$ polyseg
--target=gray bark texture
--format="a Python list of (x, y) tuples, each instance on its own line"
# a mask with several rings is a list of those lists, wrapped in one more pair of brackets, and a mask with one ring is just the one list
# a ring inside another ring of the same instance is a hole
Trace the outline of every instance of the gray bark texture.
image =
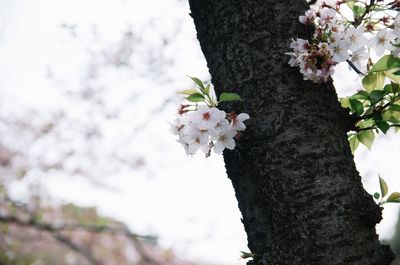
[(243, 103), (221, 105), (226, 111), (233, 109), (248, 113), (252, 117), (247, 123), (247, 128), (234, 151), (225, 151), (224, 156), (227, 172), (233, 184), (248, 238), (248, 245), (255, 257), (248, 265), (389, 265), (394, 258), (389, 246), (381, 245), (374, 227), (381, 219), (381, 208), (376, 205), (370, 195), (364, 190), (353, 160), (346, 134), (353, 122), (346, 111), (340, 107), (332, 82), (317, 85), (303, 79), (298, 69), (289, 67), (288, 58), (284, 53), (289, 51), (289, 44), (292, 38), (309, 36), (309, 30), (298, 22), (298, 18), (308, 7), (304, 0), (189, 0), (191, 10), (201, 47), (207, 61), (212, 80), (218, 95), (222, 91), (239, 93), (243, 99)]

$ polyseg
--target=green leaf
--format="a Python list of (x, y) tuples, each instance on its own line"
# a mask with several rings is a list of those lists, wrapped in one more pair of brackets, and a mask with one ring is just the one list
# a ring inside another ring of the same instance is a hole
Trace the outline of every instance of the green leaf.
[(350, 104), (350, 107), (353, 112), (359, 115), (361, 115), (364, 111), (364, 107), (363, 105), (359, 100), (350, 98), (349, 100)]
[(355, 6), (355, 1), (347, 1), (346, 3), (353, 11), (353, 7)]
[(374, 90), (370, 92), (371, 103), (373, 104), (377, 102), (383, 98), (386, 94), (383, 90)]
[(224, 92), (220, 95), (219, 102), (233, 101), (242, 100), (238, 94), (236, 93), (228, 93)]
[(396, 74), (400, 71), (400, 68), (393, 68), (395, 69), (391, 69), (384, 72), (387, 77), (389, 78), (393, 81), (397, 83), (400, 83), (400, 75)]
[(208, 84), (205, 88), (204, 93), (205, 91), (205, 94), (209, 95), (210, 89), (210, 84)]
[(362, 6), (354, 5), (352, 9), (355, 16), (359, 16), (363, 14), (364, 13), (366, 8)]
[(373, 90), (378, 90), (382, 89), (384, 82), (385, 78), (385, 74), (382, 72), (372, 72), (374, 73), (370, 73), (367, 75), (362, 79), (362, 83), (365, 89), (369, 92), (370, 92)]
[(177, 92), (179, 94), (191, 95), (195, 93), (198, 93), (198, 90), (194, 88), (195, 89), (189, 89)]
[(343, 108), (350, 108), (350, 102), (348, 97), (346, 98), (340, 98), (339, 100), (341, 104), (342, 109)]
[(387, 110), (383, 110), (385, 111), (382, 111), (381, 115), (383, 120), (392, 122), (393, 118), (393, 114), (392, 116), (393, 111)]
[(252, 253), (243, 251), (240, 251), (241, 253), (240, 257), (243, 259), (254, 258), (254, 255)]
[(364, 119), (359, 121), (356, 125), (358, 126), (356, 127), (362, 128), (366, 128), (371, 127), (375, 124), (375, 120), (374, 120), (370, 118), (366, 119)]
[(195, 93), (191, 95), (186, 98), (186, 100), (187, 100), (191, 102), (200, 102), (204, 101), (205, 98), (204, 95), (203, 95), (199, 93)]
[(391, 55), (385, 55), (374, 64), (370, 71), (370, 73), (377, 72), (386, 71), (390, 69), (396, 68), (400, 68), (400, 59)]
[(371, 91), (375, 89), (376, 77), (376, 75), (374, 74), (368, 74), (362, 79), (362, 83), (364, 87), (367, 91)]
[(385, 197), (386, 196), (388, 192), (388, 188), (387, 184), (384, 179), (379, 176), (380, 189), (381, 191), (382, 197)]
[(392, 82), (391, 83), (391, 87), (392, 89), (390, 90), (394, 93), (396, 93), (400, 91), (400, 87), (398, 83)]
[(203, 82), (199, 79), (195, 77), (187, 76), (192, 79), (192, 80), (201, 90), (205, 90), (205, 88)]
[(353, 99), (363, 99), (368, 100), (369, 98), (369, 93), (365, 91), (360, 91), (350, 97)]
[(375, 112), (372, 114), (372, 118), (375, 123), (381, 121), (382, 119), (381, 113), (377, 112)]
[(371, 149), (372, 144), (375, 138), (375, 136), (372, 130), (363, 130), (365, 131), (360, 131), (357, 135), (358, 140), (362, 143), (369, 149)]
[(381, 115), (383, 120), (394, 123), (399, 123), (400, 121), (400, 112), (398, 111), (388, 110), (384, 110)]
[(391, 110), (395, 111), (400, 112), (400, 105), (396, 104), (392, 104), (389, 106), (389, 110)]
[(388, 199), (385, 201), (389, 202), (400, 203), (400, 192), (393, 192), (393, 193), (389, 195)]
[(377, 192), (375, 192), (373, 196), (374, 198), (378, 200), (380, 198), (380, 194)]
[(377, 122), (376, 123), (377, 126), (385, 135), (386, 133), (390, 128), (390, 125), (385, 121), (381, 120)]
[(358, 146), (360, 142), (357, 137), (356, 134), (352, 134), (354, 135), (349, 136), (348, 140), (349, 140), (351, 151), (354, 156), (354, 153)]
[(392, 84), (386, 84), (383, 89), (383, 91), (387, 94), (393, 91), (392, 88)]

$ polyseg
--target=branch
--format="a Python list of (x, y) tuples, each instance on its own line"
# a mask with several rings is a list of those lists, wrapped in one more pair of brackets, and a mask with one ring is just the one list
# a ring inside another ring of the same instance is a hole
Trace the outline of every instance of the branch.
[(70, 248), (72, 250), (78, 253), (88, 260), (92, 265), (103, 265), (103, 263), (102, 263), (95, 258), (91, 252), (91, 251), (81, 246), (79, 246), (70, 240), (69, 238), (58, 233), (54, 235), (54, 237), (56, 240)]
[[(356, 128), (355, 130), (356, 132), (368, 130), (376, 129), (378, 128), (374, 125), (375, 126), (372, 126), (364, 128)], [(400, 124), (389, 124), (389, 127), (400, 127)]]
[(372, 127), (360, 128), (356, 128), (355, 131), (357, 132), (369, 130), (376, 129), (376, 127), (374, 126), (370, 126)]
[(348, 58), (346, 61), (357, 74), (366, 75), (358, 69), (353, 63), (354, 62), (351, 62)]
[(151, 265), (161, 265), (147, 253), (139, 241), (139, 239), (150, 240), (156, 240), (156, 237), (148, 235), (141, 235), (130, 232), (126, 229), (113, 228), (108, 226), (79, 224), (66, 224), (57, 226), (47, 223), (39, 222), (32, 218), (27, 220), (23, 220), (15, 216), (5, 215), (0, 215), (0, 223), (9, 223), (25, 227), (30, 227), (47, 232), (52, 233), (54, 238), (58, 241), (85, 258), (93, 265), (104, 265), (96, 259), (89, 249), (74, 243), (71, 239), (59, 233), (66, 230), (83, 230), (94, 233), (107, 233), (113, 235), (122, 235), (130, 238), (133, 242), (136, 249), (144, 261)]
[(141, 243), (136, 240), (133, 240), (133, 243), (137, 252), (139, 253), (142, 260), (146, 262), (146, 265), (162, 265), (151, 256), (153, 255), (148, 254)]
[(105, 233), (112, 235), (121, 235), (126, 237), (131, 240), (140, 256), (143, 261), (150, 265), (162, 265), (150, 255), (147, 252), (139, 240), (144, 240), (152, 242), (157, 242), (157, 237), (150, 235), (141, 235), (131, 232), (126, 228), (119, 228), (103, 225), (81, 224), (77, 223), (73, 224), (67, 224), (55, 225), (39, 221), (35, 218), (36, 214), (29, 209), (25, 203), (15, 201), (3, 193), (2, 198), (29, 215), (30, 217), (25, 220), (14, 215), (0, 215), (0, 223), (7, 223), (25, 227), (29, 227), (46, 232), (51, 233), (53, 238), (85, 258), (92, 265), (104, 265), (99, 261), (98, 261), (88, 248), (75, 243), (69, 238), (61, 234), (62, 231), (75, 230), (82, 230), (96, 234)]
[[(373, 112), (371, 114), (359, 117), (362, 119), (372, 118), (375, 114), (375, 113), (379, 113), (389, 106), (390, 106), (391, 102), (387, 102), (387, 103), (381, 106), (375, 110), (373, 110)], [(380, 101), (384, 99), (383, 97)]]
[(53, 238), (69, 248), (79, 254), (93, 265), (104, 265), (94, 257), (90, 250), (76, 244), (71, 240), (67, 237), (60, 234), (62, 229), (58, 229), (53, 226), (49, 224), (40, 223), (33, 219), (30, 219), (25, 221), (20, 219), (15, 216), (8, 216), (0, 215), (0, 223), (10, 223), (26, 227), (32, 227), (39, 230), (52, 233), (53, 234)]
[(107, 233), (113, 235), (123, 235), (133, 239), (139, 239), (153, 241), (157, 239), (155, 236), (147, 235), (141, 235), (132, 233), (127, 229), (119, 228), (115, 228), (107, 226), (99, 225), (75, 224), (52, 225), (52, 224), (40, 222), (32, 218), (27, 220), (22, 220), (15, 216), (0, 215), (0, 222), (7, 223), (13, 223), (17, 225), (22, 226), (33, 227), (43, 231), (52, 232), (57, 232), (67, 230), (83, 230), (94, 233)]

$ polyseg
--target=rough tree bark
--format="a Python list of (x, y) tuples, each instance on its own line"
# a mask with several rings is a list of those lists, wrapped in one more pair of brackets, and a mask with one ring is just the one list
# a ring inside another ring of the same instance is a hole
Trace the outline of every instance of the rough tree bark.
[(250, 114), (251, 118), (247, 123), (248, 127), (234, 151), (225, 151), (224, 156), (227, 172), (233, 184), (248, 238), (248, 246), (256, 258), (247, 264), (290, 265), (388, 265), (394, 257), (389, 247), (380, 244), (374, 227), (381, 219), (381, 210), (363, 188), (351, 154), (346, 134), (351, 122), (347, 113), (340, 107), (332, 83), (317, 85), (303, 79), (298, 69), (288, 67), (288, 57), (283, 54), (288, 51), (291, 38), (308, 36), (307, 29), (298, 22), (298, 16), (307, 9), (306, 2), (301, 0), (189, 0), (191, 10), (201, 47), (207, 61), (217, 93), (223, 91), (238, 92), (244, 101), (234, 107)]

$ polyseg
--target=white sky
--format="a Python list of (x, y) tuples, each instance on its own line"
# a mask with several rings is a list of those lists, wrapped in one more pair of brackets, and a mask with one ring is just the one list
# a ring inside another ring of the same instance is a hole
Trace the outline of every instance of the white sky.
[[(30, 174), (24, 182), (14, 185), (14, 195), (23, 198), (26, 193), (27, 184), (39, 181), (44, 184), (50, 195), (60, 201), (71, 201), (81, 205), (96, 205), (102, 214), (114, 217), (127, 223), (134, 232), (157, 234), (163, 246), (173, 248), (180, 256), (216, 264), (246, 264), (238, 259), (240, 250), (247, 251), (245, 234), (240, 219), (240, 215), (231, 185), (225, 174), (222, 157), (215, 155), (205, 160), (202, 156), (188, 158), (169, 132), (166, 121), (174, 119), (175, 106), (171, 104), (148, 121), (148, 113), (159, 106), (176, 91), (186, 88), (191, 85), (185, 74), (193, 75), (206, 79), (208, 75), (206, 65), (196, 40), (194, 28), (186, 1), (178, 4), (173, 0), (126, 1), (72, 0), (68, 1), (42, 0), (33, 1), (25, 0), (0, 0), (0, 84), (0, 111), (7, 113), (27, 113), (31, 107), (44, 115), (62, 108), (70, 110), (72, 118), (85, 121), (85, 107), (75, 105), (69, 100), (65, 100), (64, 90), (75, 91), (79, 89), (90, 57), (88, 53), (104, 47), (112, 50), (124, 30), (128, 27), (139, 28), (151, 18), (156, 18), (156, 30), (144, 32), (144, 41), (156, 49), (160, 41), (160, 33), (171, 36), (178, 22), (182, 29), (165, 52), (165, 56), (175, 58), (173, 67), (164, 71), (162, 76), (147, 76), (140, 72), (149, 69), (140, 59), (133, 61), (134, 70), (103, 70), (95, 85), (109, 87), (111, 92), (105, 96), (109, 108), (116, 109), (123, 103), (128, 95), (138, 95), (139, 99), (124, 111), (121, 119), (117, 122), (105, 122), (102, 129), (106, 139), (97, 144), (96, 152), (112, 152), (115, 146), (127, 157), (143, 156), (146, 162), (145, 166), (136, 170), (124, 169), (120, 170), (113, 166), (107, 167), (108, 157), (99, 157), (99, 162), (92, 167), (96, 175), (104, 174), (97, 181), (112, 187), (113, 191), (100, 188), (87, 179), (58, 172)], [(378, 191), (378, 173), (388, 181), (391, 190), (400, 190), (400, 184), (396, 169), (400, 153), (399, 135), (388, 135), (376, 142), (370, 152), (361, 145), (356, 153), (356, 162), (368, 192)], [(44, 142), (28, 149), (29, 155), (52, 161), (57, 154), (52, 148), (56, 145), (71, 144), (71, 142)], [(388, 205), (384, 212), (384, 221), (377, 227), (383, 238), (389, 238), (396, 221), (398, 206)], [(347, 66), (335, 76), (336, 84), (342, 95), (356, 89), (355, 76), (341, 73), (347, 71)], [(73, 38), (60, 28), (61, 23), (77, 24), (78, 38)], [(101, 38), (95, 41), (91, 39), (94, 24)], [(48, 67), (52, 69), (55, 77), (52, 81), (46, 76)], [(86, 160), (77, 159), (71, 162), (71, 167)], [(135, 128), (144, 124), (145, 128), (133, 133)]]

